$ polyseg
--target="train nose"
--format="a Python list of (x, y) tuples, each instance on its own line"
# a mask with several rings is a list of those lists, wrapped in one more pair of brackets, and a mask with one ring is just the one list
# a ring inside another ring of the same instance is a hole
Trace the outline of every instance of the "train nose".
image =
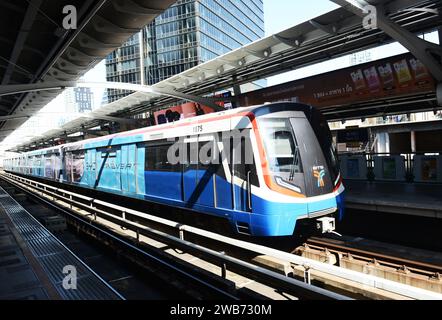
[(338, 210), (338, 205), (337, 201), (335, 197), (324, 200), (308, 203), (308, 216), (313, 219), (333, 214), (337, 212)]

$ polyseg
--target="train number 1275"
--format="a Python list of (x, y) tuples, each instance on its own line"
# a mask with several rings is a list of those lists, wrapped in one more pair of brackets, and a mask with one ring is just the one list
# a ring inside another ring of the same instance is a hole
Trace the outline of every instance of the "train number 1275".
[(203, 127), (202, 125), (198, 125), (198, 126), (193, 127), (193, 133), (199, 133), (203, 132)]

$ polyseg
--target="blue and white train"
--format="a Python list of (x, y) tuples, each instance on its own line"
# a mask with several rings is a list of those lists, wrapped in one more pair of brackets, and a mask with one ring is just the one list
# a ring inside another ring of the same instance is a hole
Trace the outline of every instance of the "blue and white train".
[[(4, 161), (4, 170), (16, 173), (121, 195), (182, 209), (192, 214), (211, 215), (227, 219), (238, 233), (254, 236), (292, 236), (298, 224), (316, 224), (318, 218), (326, 217), (342, 219), (344, 190), (331, 134), (327, 123), (319, 111), (310, 106), (292, 103), (276, 103), (261, 106), (242, 108), (210, 114), (165, 124), (25, 153)], [(205, 160), (201, 160), (200, 154), (206, 154)], [(178, 161), (170, 160), (178, 155)], [(240, 138), (235, 137), (240, 131)]]

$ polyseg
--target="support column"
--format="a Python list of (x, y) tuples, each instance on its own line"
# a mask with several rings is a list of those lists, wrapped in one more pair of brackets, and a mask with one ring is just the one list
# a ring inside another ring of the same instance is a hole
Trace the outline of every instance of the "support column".
[(234, 95), (237, 96), (241, 95), (241, 90), (240, 85), (234, 85), (233, 87)]
[[(441, 82), (437, 84), (437, 90), (436, 88), (437, 98), (437, 104), (442, 107), (442, 82)], [(442, 47), (442, 27), (439, 27), (438, 30), (438, 34), (439, 46)]]
[(376, 151), (379, 153), (389, 153), (390, 151), (390, 144), (389, 133), (387, 132), (379, 132), (377, 135), (378, 139), (377, 140), (377, 146)]
[(391, 151), (390, 141), (390, 137), (389, 133), (384, 134), (386, 135), (386, 144), (385, 149), (386, 147), (386, 153), (390, 153)]
[(144, 59), (144, 46), (143, 29), (142, 29), (139, 34), (139, 45), (140, 63), (140, 77), (141, 85), (145, 85), (146, 84), (145, 77), (145, 73), (144, 66), (145, 68)]
[[(239, 102), (238, 97), (242, 94), (240, 85), (236, 84), (233, 87), (233, 91), (234, 95), (237, 100), (236, 101), (236, 105), (237, 109), (239, 107), (244, 107), (240, 105), (239, 106)], [(234, 77), (236, 81), (236, 76), (234, 76)], [(247, 100), (247, 97), (246, 98)], [(247, 103), (246, 104), (247, 106)]]
[(438, 106), (441, 106), (442, 108), (442, 82), (437, 85), (437, 102)]
[[(418, 59), (424, 64), (438, 82), (442, 83), (442, 66), (441, 62), (442, 56), (442, 52), (441, 47), (436, 44), (426, 41), (420, 38), (400, 25), (391, 20), (385, 13), (385, 9), (382, 5), (372, 6), (368, 1), (364, 0), (353, 1), (351, 0), (331, 0), (334, 2), (352, 12), (363, 19), (367, 18), (366, 10), (369, 6), (376, 9), (377, 27), (406, 48)], [(440, 17), (440, 13), (436, 11), (434, 13)], [(410, 9), (411, 12), (414, 9)]]
[(411, 151), (412, 153), (416, 153), (417, 151), (416, 137), (416, 133), (415, 131), (411, 131)]

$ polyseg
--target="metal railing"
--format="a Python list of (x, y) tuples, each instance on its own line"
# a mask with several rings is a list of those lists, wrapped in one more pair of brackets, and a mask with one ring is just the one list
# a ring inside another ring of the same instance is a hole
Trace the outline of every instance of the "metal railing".
[(343, 156), (351, 157), (355, 157), (359, 156), (365, 157), (367, 172), (367, 180), (372, 181), (376, 180), (375, 173), (375, 157), (394, 157), (398, 156), (403, 157), (405, 173), (404, 177), (406, 181), (411, 183), (416, 182), (415, 171), (415, 156), (439, 156), (442, 154), (439, 152), (417, 153), (372, 153), (362, 152), (358, 153), (350, 152), (339, 153), (341, 163)]
[[(307, 284), (311, 270), (315, 270), (368, 287), (379, 289), (416, 299), (442, 300), (442, 295), (396, 282), (350, 270), (327, 264), (286, 252), (240, 240), (235, 239), (159, 217), (92, 198), (9, 173), (0, 175), (5, 179), (14, 183), (18, 182), (31, 188), (37, 193), (47, 197), (51, 197), (53, 201), (58, 200), (68, 203), (72, 210), (74, 206), (90, 213), (90, 219), (95, 221), (99, 217), (107, 219), (135, 232), (137, 241), (140, 241), (140, 235), (151, 237), (173, 244), (181, 250), (196, 253), (218, 263), (225, 274), (227, 268), (269, 286), (274, 287), (284, 292), (310, 299), (348, 299), (350, 298)], [(298, 266), (302, 266), (306, 269), (305, 283), (222, 253), (185, 240), (186, 234), (193, 235), (233, 247), (237, 249), (275, 258)], [(154, 223), (173, 228), (176, 235), (169, 234), (132, 221), (140, 218)]]

